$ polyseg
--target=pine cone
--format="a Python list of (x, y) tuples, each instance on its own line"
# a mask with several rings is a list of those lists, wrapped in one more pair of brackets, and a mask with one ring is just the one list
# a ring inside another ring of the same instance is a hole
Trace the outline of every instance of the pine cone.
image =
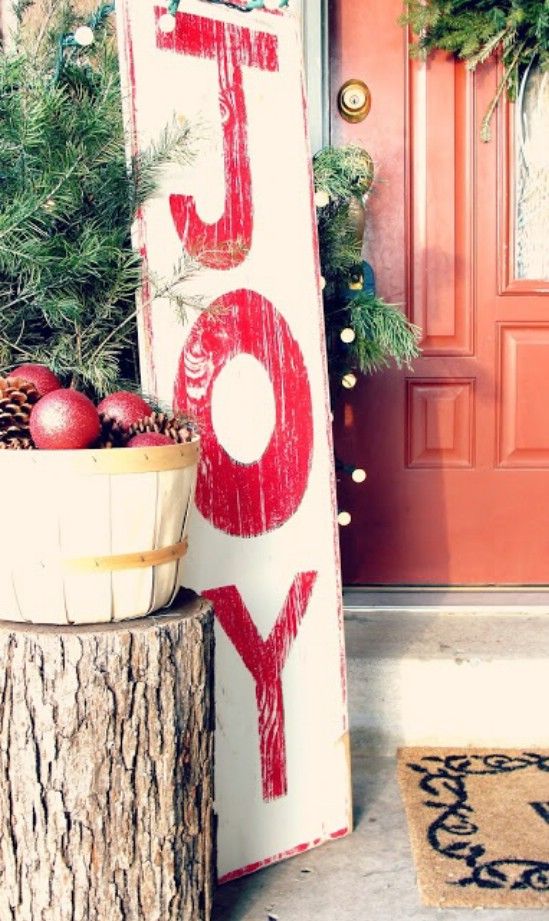
[(34, 450), (35, 446), (31, 438), (21, 437), (15, 437), (4, 441), (0, 441), (0, 450)]
[(130, 437), (128, 430), (116, 420), (104, 414), (100, 414), (101, 429), (101, 433), (95, 447), (102, 448), (114, 448), (125, 447)]
[(166, 413), (154, 412), (151, 415), (142, 419), (130, 426), (129, 433), (130, 438), (135, 435), (149, 432), (153, 432), (165, 435), (169, 437), (176, 443), (184, 443), (192, 441), (197, 434), (197, 426), (189, 417), (182, 415), (170, 415)]
[(40, 396), (33, 384), (20, 378), (14, 377), (12, 378), (0, 378), (0, 445), (2, 449), (26, 449), (34, 447), (30, 435), (30, 417), (34, 404), (38, 402)]

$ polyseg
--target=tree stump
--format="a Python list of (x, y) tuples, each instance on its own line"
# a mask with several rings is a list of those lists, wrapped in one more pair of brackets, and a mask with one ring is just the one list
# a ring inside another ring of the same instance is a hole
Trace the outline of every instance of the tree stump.
[(206, 921), (210, 918), (212, 887), (213, 765), (213, 615), (208, 603), (189, 593), (167, 613), (119, 623), (65, 627), (0, 623), (0, 921)]

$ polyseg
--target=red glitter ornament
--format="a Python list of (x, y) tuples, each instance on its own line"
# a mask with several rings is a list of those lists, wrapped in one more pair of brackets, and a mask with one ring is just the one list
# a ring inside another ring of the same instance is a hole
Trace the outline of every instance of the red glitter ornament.
[(60, 380), (57, 377), (46, 365), (27, 363), (15, 368), (8, 376), (13, 379), (18, 378), (33, 384), (41, 397), (62, 387)]
[(127, 447), (141, 447), (160, 446), (173, 445), (174, 441), (167, 436), (160, 433), (152, 432), (148, 432), (135, 435), (128, 442)]
[(128, 427), (142, 418), (149, 416), (152, 412), (152, 408), (137, 394), (126, 391), (119, 391), (105, 397), (99, 404), (97, 408), (99, 414), (104, 415), (106, 418), (113, 419), (121, 425)]
[(80, 449), (88, 447), (100, 436), (100, 422), (98, 412), (91, 400), (83, 394), (72, 389), (58, 389), (43, 397), (34, 407), (30, 419), (30, 434), (37, 447), (43, 449)]

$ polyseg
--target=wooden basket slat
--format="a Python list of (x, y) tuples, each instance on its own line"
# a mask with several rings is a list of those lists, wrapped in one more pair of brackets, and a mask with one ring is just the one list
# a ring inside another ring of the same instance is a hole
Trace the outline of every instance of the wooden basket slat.
[[(182, 473), (182, 478), (183, 484), (180, 495), (182, 499), (182, 505), (181, 510), (182, 514), (181, 531), (181, 539), (185, 539), (187, 535), (190, 515), (194, 502), (197, 480), (197, 465), (194, 467), (187, 467)], [(172, 593), (166, 604), (167, 606), (171, 605), (174, 599), (180, 585), (184, 583), (182, 573), (184, 572), (185, 560), (184, 556), (179, 562)]]
[[(112, 552), (110, 523), (111, 503), (109, 477), (88, 477), (83, 480), (82, 476), (74, 474), (65, 478), (64, 489), (64, 500), (59, 508), (60, 551), (62, 556), (80, 556), (105, 555)], [(98, 623), (110, 621), (112, 616), (112, 595), (110, 573), (102, 573), (92, 576), (83, 573), (61, 572), (60, 577), (63, 581), (67, 612), (67, 622), (72, 623)]]
[(187, 534), (189, 519), (195, 496), (197, 479), (197, 467), (192, 468), (187, 468), (184, 473), (185, 488), (184, 493), (186, 496), (186, 506), (184, 509), (182, 531), (183, 537)]
[[(192, 467), (175, 470), (158, 472), (158, 494), (157, 513), (155, 525), (155, 547), (162, 547), (177, 543), (183, 538), (184, 504), (189, 491), (189, 476), (192, 476)], [(151, 605), (151, 610), (156, 610), (167, 604), (176, 589), (180, 565), (179, 561), (155, 567), (153, 594)]]
[[(45, 552), (54, 553), (59, 552), (59, 507), (62, 485), (59, 477), (44, 476), (39, 469), (35, 475), (25, 476), (23, 464), (22, 469), (16, 472), (15, 467), (9, 479), (9, 489), (5, 489), (6, 501), (11, 505), (17, 503), (19, 512), (8, 516), (10, 523), (10, 540), (6, 563), (9, 568), (22, 619), (31, 623), (38, 619), (44, 623), (66, 622), (66, 606), (62, 579), (58, 572), (53, 572), (40, 561)], [(9, 455), (13, 452), (2, 452)]]
[(0, 572), (0, 620), (23, 621), (18, 599), (15, 593), (12, 576), (11, 572)]
[[(133, 474), (119, 475), (110, 477), (111, 487), (111, 518), (112, 540), (111, 550), (113, 554), (143, 551), (150, 548), (154, 549), (154, 538), (157, 509), (157, 473), (151, 472), (137, 476)], [(111, 573), (113, 603), (112, 620), (122, 620), (137, 616), (138, 612), (145, 613), (149, 610), (153, 591), (153, 567)]]
[(27, 622), (51, 624), (68, 623), (63, 581), (59, 572), (53, 571), (39, 563), (26, 562), (13, 568), (13, 578), (15, 590), (19, 603), (22, 619)]

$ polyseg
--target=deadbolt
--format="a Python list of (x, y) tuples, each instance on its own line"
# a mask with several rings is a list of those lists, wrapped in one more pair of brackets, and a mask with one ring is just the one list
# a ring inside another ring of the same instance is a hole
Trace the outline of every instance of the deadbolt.
[(370, 111), (371, 103), (371, 94), (369, 88), (363, 81), (355, 79), (351, 79), (342, 86), (338, 94), (338, 109), (342, 117), (346, 120), (353, 123), (363, 121)]

